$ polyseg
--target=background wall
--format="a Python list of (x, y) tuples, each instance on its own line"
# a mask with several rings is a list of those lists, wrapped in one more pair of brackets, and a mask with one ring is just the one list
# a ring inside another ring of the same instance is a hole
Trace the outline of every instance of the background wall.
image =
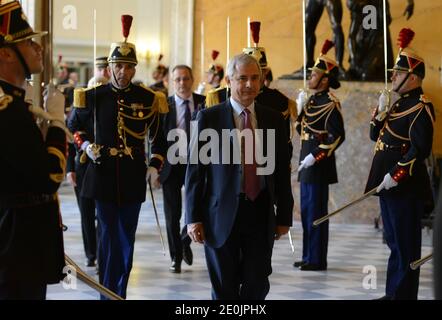
[[(213, 48), (221, 52), (218, 60), (224, 64), (226, 60), (226, 18), (230, 15), (230, 56), (239, 53), (247, 44), (247, 17), (250, 16), (252, 20), (262, 21), (260, 45), (266, 48), (268, 61), (272, 68), (275, 77), (290, 73), (301, 67), (303, 59), (302, 52), (302, 0), (257, 0), (253, 1), (239, 0), (222, 2), (213, 0), (195, 0), (194, 41), (194, 54), (193, 65), (197, 79), (199, 82), (201, 57), (200, 50), (201, 39), (200, 30), (201, 20), (204, 19), (205, 33), (205, 63), (206, 69), (211, 62), (210, 53)], [(441, 93), (442, 81), (442, 76), (439, 69), (442, 62), (442, 41), (438, 40), (442, 32), (442, 0), (415, 0), (415, 7), (414, 14), (408, 22), (402, 15), (406, 6), (407, 0), (389, 0), (393, 20), (390, 29), (392, 39), (396, 39), (400, 29), (404, 27), (412, 28), (416, 33), (412, 46), (426, 59), (427, 75), (424, 84), (424, 89), (435, 105), (437, 112), (436, 133), (434, 139), (434, 151), (442, 157), (442, 97)], [(315, 50), (316, 57), (324, 40), (333, 36), (325, 10), (316, 31), (317, 43)], [(350, 22), (350, 15), (346, 5), (346, 1), (342, 1), (344, 11), (342, 25), (347, 40)], [(346, 51), (344, 59), (344, 67), (348, 67), (348, 55)], [(396, 57), (397, 47), (394, 45), (394, 53)], [(382, 89), (381, 82), (378, 89)]]

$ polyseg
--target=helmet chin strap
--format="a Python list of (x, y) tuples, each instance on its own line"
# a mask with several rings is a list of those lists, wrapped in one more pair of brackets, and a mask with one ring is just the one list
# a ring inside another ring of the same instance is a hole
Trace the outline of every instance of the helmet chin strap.
[(112, 76), (116, 83), (117, 83), (118, 87), (118, 89), (123, 90), (130, 86), (131, 81), (129, 81), (129, 83), (126, 87), (122, 88), (116, 76), (112, 67), (111, 68)]
[(314, 90), (318, 90), (317, 89), (319, 86), (325, 74), (326, 73), (323, 73), (317, 82), (316, 86), (312, 89)]
[(9, 47), (14, 51), (20, 62), (23, 68), (25, 74), (25, 78), (29, 80), (31, 77), (30, 69), (29, 68), (23, 56), (14, 43), (13, 45)]
[(404, 79), (400, 84), (396, 90), (394, 90), (395, 92), (399, 92), (402, 87), (408, 79), (411, 73), (407, 73), (407, 75)]

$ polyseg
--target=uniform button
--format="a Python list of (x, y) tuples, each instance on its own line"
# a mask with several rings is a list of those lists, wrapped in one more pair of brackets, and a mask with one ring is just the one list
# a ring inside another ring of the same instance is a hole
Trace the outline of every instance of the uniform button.
[(122, 99), (119, 101), (122, 103), (125, 101)]
[(122, 158), (123, 156), (123, 154), (119, 154), (119, 157)]
[(125, 109), (121, 108), (120, 107), (120, 111), (123, 111)]
[(118, 137), (121, 139), (123, 139), (123, 137), (121, 136)]
[(120, 145), (120, 148), (123, 148), (123, 145)]

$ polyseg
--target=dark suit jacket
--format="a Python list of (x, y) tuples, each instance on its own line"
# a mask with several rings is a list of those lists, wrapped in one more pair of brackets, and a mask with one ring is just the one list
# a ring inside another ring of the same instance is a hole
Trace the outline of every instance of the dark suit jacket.
[[(166, 141), (168, 133), (172, 130), (176, 129), (176, 125), (177, 113), (174, 96), (168, 97), (169, 112), (162, 115), (162, 131)], [(199, 110), (204, 109), (205, 100), (205, 96), (193, 93), (193, 97), (194, 105), (195, 109), (191, 116), (191, 120), (194, 120)], [(160, 182), (163, 183), (167, 180), (171, 172), (172, 166), (167, 159), (167, 155), (162, 168), (160, 171)], [(167, 141), (167, 149), (173, 145), (176, 141)]]
[[(197, 164), (188, 163), (185, 185), (186, 193), (186, 224), (202, 222), (205, 228), (206, 244), (217, 249), (223, 245), (230, 234), (236, 217), (241, 189), (241, 164), (222, 164), (221, 159), (224, 147), (220, 143), (219, 150), (220, 160), (219, 164), (211, 163), (205, 166), (199, 160)], [(269, 217), (268, 222), (268, 240), (272, 242), (276, 225), (292, 226), (292, 219), (293, 199), (291, 190), (289, 160), (287, 145), (287, 135), (282, 114), (255, 103), (255, 110), (259, 129), (275, 129), (275, 169), (272, 175), (265, 176), (265, 187), (271, 200), (268, 210)], [(214, 129), (221, 136), (222, 129), (235, 129), (232, 107), (229, 100), (214, 107), (200, 111), (197, 116), (198, 126), (198, 132), (207, 128)], [(266, 132), (264, 132), (263, 147), (266, 155)], [(232, 150), (233, 141), (231, 137), (229, 146)], [(205, 144), (200, 143), (198, 148)]]

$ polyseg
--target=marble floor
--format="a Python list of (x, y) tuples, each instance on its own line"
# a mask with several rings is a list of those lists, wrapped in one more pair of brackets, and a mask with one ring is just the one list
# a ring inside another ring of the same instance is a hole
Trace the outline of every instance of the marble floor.
[[(293, 261), (300, 258), (302, 247), (302, 229), (299, 222), (295, 222), (291, 231), (294, 247), (293, 253), (287, 235), (275, 243), (273, 258), (273, 273), (270, 278), (271, 287), (267, 300), (370, 300), (384, 295), (386, 264), (389, 252), (387, 247), (382, 241), (382, 232), (369, 224), (330, 224), (330, 235), (327, 271), (303, 271), (293, 268)], [(204, 258), (204, 251), (201, 245), (192, 244), (194, 255), (194, 262), (192, 266), (183, 265), (182, 274), (173, 274), (168, 271), (170, 261), (168, 254), (164, 255), (150, 199), (143, 204), (137, 233), (133, 267), (129, 283), (127, 299), (132, 300), (201, 300), (210, 299), (210, 284)], [(81, 234), (80, 217), (72, 189), (65, 184), (59, 189), (64, 223), (69, 229), (64, 233), (65, 245), (65, 252), (90, 275), (97, 278), (94, 268), (86, 268)], [(78, 280), (76, 289), (66, 289), (60, 284), (49, 286), (47, 298), (51, 300), (96, 300), (100, 295)], [(419, 300), (433, 300), (432, 275), (432, 263), (428, 262), (421, 269), (420, 279)], [(160, 217), (160, 223), (165, 238), (165, 224), (163, 212), (162, 193), (156, 190), (154, 193)], [(431, 252), (431, 231), (424, 230), (422, 255)]]

